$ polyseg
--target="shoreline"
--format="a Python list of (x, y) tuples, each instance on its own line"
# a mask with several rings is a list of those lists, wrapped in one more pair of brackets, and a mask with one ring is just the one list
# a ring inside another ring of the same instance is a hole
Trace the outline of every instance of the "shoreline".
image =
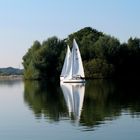
[(22, 80), (23, 79), (23, 75), (2, 75), (4, 76), (0, 76), (0, 80)]

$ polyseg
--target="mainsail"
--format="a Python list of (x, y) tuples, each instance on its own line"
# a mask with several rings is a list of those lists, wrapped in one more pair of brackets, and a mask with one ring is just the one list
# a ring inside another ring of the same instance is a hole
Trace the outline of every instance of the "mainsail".
[(72, 56), (72, 77), (77, 77), (78, 76), (85, 77), (84, 72), (82, 61), (80, 53), (79, 48), (77, 44), (75, 38), (73, 41)]

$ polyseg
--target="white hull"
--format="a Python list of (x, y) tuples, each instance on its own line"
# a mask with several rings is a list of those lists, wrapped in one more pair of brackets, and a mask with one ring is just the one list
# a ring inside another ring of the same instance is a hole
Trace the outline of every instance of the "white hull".
[(62, 83), (85, 83), (85, 79), (64, 79), (60, 81), (64, 82)]

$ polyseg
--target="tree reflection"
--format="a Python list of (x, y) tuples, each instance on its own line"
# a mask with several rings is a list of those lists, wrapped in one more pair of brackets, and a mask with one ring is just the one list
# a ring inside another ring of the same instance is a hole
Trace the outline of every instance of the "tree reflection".
[[(85, 93), (83, 94), (84, 98), (82, 98), (82, 104), (80, 108), (80, 114), (78, 120), (80, 125), (83, 126), (87, 126), (87, 128), (92, 128), (95, 126), (105, 122), (105, 120), (111, 120), (116, 119), (124, 113), (127, 112), (134, 117), (140, 117), (140, 91), (139, 87), (138, 82), (131, 82), (123, 81), (121, 82), (109, 80), (94, 80), (90, 81), (87, 81), (85, 87)], [(24, 99), (26, 103), (34, 113), (37, 119), (38, 118), (44, 117), (49, 121), (58, 121), (64, 119), (70, 119), (74, 120), (77, 118), (75, 117), (70, 116), (70, 109), (68, 105), (69, 101), (68, 103), (67, 96), (68, 98), (69, 94), (64, 94), (61, 89), (59, 84), (34, 81), (25, 81)], [(78, 91), (77, 89), (76, 87), (76, 91)]]
[(95, 81), (91, 81), (86, 84), (86, 91), (84, 105), (84, 109), (82, 115), (81, 121), (81, 125), (92, 126), (100, 124), (100, 123), (104, 123), (105, 120), (110, 120), (115, 119), (119, 117), (123, 111), (125, 112), (127, 111), (132, 115), (134, 116), (140, 114), (140, 101), (139, 103), (140, 97), (140, 90), (138, 84), (134, 83), (130, 81), (129, 82), (125, 81), (120, 82), (116, 81), (117, 82), (106, 80), (93, 80)]
[(19, 83), (22, 83), (22, 80), (20, 79), (10, 79), (8, 80), (0, 80), (0, 86), (6, 86), (11, 87)]
[(61, 116), (65, 116), (65, 111), (66, 109), (62, 94), (60, 94), (60, 90), (61, 91), (57, 85), (50, 83), (34, 81), (25, 81), (24, 99), (25, 101), (33, 111), (36, 117), (39, 118), (43, 115), (45, 117), (55, 121), (58, 121)]

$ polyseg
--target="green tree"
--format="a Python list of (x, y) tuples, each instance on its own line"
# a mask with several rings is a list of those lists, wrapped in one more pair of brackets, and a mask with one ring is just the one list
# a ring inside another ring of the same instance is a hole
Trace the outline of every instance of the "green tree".
[(93, 59), (90, 61), (84, 63), (85, 68), (86, 66), (85, 73), (86, 77), (99, 78), (108, 78), (112, 77), (114, 70), (114, 68), (112, 64), (108, 64), (106, 60), (97, 58), (98, 59)]
[(64, 41), (60, 41), (57, 37), (52, 37), (45, 41), (41, 44), (38, 41), (34, 42), (33, 46), (30, 48), (23, 58), (23, 65), (25, 69), (24, 71), (24, 75), (25, 79), (45, 79), (49, 77), (53, 77), (60, 74), (60, 67), (59, 58), (61, 54), (65, 47), (65, 43)]

